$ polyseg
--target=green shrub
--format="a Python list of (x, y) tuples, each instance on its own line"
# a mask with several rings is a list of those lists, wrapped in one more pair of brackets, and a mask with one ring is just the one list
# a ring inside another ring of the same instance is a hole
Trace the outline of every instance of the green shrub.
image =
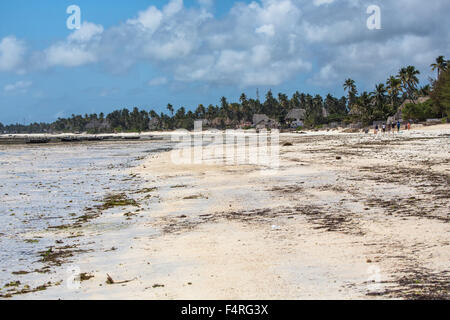
[(429, 100), (425, 102), (420, 104), (410, 103), (406, 105), (402, 111), (404, 119), (410, 119), (418, 121), (424, 121), (430, 118), (436, 118), (440, 117), (436, 110), (433, 100)]
[(433, 90), (431, 94), (431, 98), (433, 101), (436, 112), (439, 118), (450, 117), (450, 69), (449, 69), (442, 73), (438, 80), (433, 84)]

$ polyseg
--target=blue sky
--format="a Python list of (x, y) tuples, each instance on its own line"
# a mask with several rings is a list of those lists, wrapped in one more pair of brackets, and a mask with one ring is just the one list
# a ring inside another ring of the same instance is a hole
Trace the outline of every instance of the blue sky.
[[(343, 95), (342, 83), (347, 76), (355, 79), (360, 90), (371, 90), (376, 82), (382, 82), (401, 67), (412, 64), (422, 71), (421, 79), (425, 83), (432, 74), (429, 66), (438, 55), (450, 55), (449, 18), (450, 4), (449, 0), (435, 0), (430, 3), (416, 0), (376, 1), (354, 0), (272, 0), (250, 1), (180, 0), (129, 1), (83, 0), (18, 0), (0, 2), (0, 123), (51, 121), (74, 114), (109, 112), (117, 108), (134, 107), (164, 111), (168, 102), (177, 107), (195, 108), (199, 104), (218, 104), (222, 95), (235, 102), (243, 92), (254, 98), (258, 87), (262, 96), (270, 87), (275, 93), (282, 92), (290, 95), (297, 91), (312, 93)], [(373, 3), (381, 8), (381, 30), (369, 30), (365, 24), (369, 16), (365, 10)], [(81, 30), (68, 30), (66, 7), (74, 4), (81, 8)]]

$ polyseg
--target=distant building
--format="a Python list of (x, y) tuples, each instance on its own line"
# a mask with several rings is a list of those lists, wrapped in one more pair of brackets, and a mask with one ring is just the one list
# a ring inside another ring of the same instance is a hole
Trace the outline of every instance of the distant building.
[(292, 127), (294, 128), (305, 125), (304, 124), (304, 121), (306, 117), (306, 110), (302, 109), (293, 109), (291, 110), (290, 110), (285, 118), (286, 122)]
[(261, 123), (262, 122), (266, 122), (270, 120), (268, 116), (264, 114), (254, 114), (253, 117), (253, 125), (255, 126)]
[(161, 121), (157, 118), (153, 118), (149, 120), (149, 129), (152, 130), (158, 130), (160, 122)]
[(263, 114), (256, 114), (254, 115), (253, 116), (253, 126), (258, 129), (273, 128), (271, 129), (279, 128), (279, 124), (278, 122), (274, 120), (269, 118), (267, 115)]
[(208, 128), (210, 124), (210, 121), (206, 119), (198, 119), (200, 120), (195, 120), (194, 124), (194, 128), (197, 129), (201, 128), (202, 129)]

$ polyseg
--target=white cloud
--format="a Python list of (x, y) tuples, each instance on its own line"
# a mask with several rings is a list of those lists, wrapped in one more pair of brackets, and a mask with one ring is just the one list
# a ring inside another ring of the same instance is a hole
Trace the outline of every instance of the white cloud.
[(26, 49), (25, 44), (21, 41), (12, 36), (10, 36), (2, 39), (0, 43), (0, 71), (14, 71), (20, 73), (23, 71), (21, 69)]
[[(249, 3), (236, 2), (229, 12), (218, 19), (211, 14), (212, 0), (197, 0), (199, 6), (186, 8), (181, 0), (173, 0), (161, 8), (151, 6), (122, 23), (106, 29), (99, 25), (87, 22), (64, 41), (53, 44), (41, 53), (42, 59), (37, 59), (39, 65), (74, 67), (92, 63), (100, 63), (110, 72), (124, 72), (138, 63), (148, 63), (175, 81), (190, 82), (200, 82), (240, 86), (279, 85), (301, 74), (308, 74), (311, 83), (322, 86), (333, 85), (349, 76), (369, 82), (380, 81), (390, 73), (407, 64), (414, 64), (424, 72), (437, 54), (450, 55), (450, 34), (441, 32), (450, 28), (450, 19), (446, 19), (450, 8), (449, 0), (433, 0), (433, 6), (419, 0), (384, 1), (381, 6), (382, 30), (368, 30), (366, 26), (366, 9), (372, 0), (262, 0)], [(24, 45), (11, 37), (5, 44), (0, 44), (9, 54), (0, 57), (0, 71), (17, 69), (23, 59)], [(15, 43), (19, 55), (11, 54), (11, 43)]]
[(103, 26), (88, 22), (83, 22), (80, 29), (76, 30), (70, 34), (65, 42), (60, 42), (53, 45), (44, 51), (44, 66), (54, 66), (75, 67), (96, 62), (98, 59), (97, 47), (104, 29)]
[(17, 82), (13, 84), (9, 84), (4, 87), (4, 92), (9, 93), (26, 93), (28, 89), (32, 84), (32, 81), (17, 81)]
[(183, 0), (173, 0), (170, 2), (164, 7), (163, 12), (165, 16), (170, 17), (181, 11), (183, 8)]
[(60, 43), (52, 46), (46, 50), (46, 61), (49, 66), (56, 66), (75, 67), (90, 63), (96, 62), (98, 57), (92, 52), (90, 52), (81, 47), (73, 46), (69, 44), (65, 43)]
[[(131, 25), (135, 25), (139, 26), (143, 28), (147, 31), (154, 32), (157, 30), (160, 25), (163, 18), (163, 13), (154, 6), (150, 6), (147, 10), (139, 12), (137, 18), (135, 19), (130, 19), (126, 22)], [(169, 12), (172, 13), (170, 10), (169, 8)]]
[(83, 22), (83, 23), (80, 28), (81, 29), (76, 30), (68, 37), (68, 41), (71, 42), (87, 42), (93, 39), (93, 38), (102, 34), (104, 30), (103, 26), (88, 22)]
[(273, 25), (271, 24), (267, 25), (264, 25), (256, 29), (255, 32), (260, 34), (264, 34), (271, 37), (275, 35), (275, 29)]

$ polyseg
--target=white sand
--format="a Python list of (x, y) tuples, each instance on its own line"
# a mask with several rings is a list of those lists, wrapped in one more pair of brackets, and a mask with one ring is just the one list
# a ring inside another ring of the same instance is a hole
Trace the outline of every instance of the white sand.
[[(149, 157), (140, 167), (130, 170), (147, 183), (142, 187), (156, 187), (152, 202), (124, 229), (104, 231), (111, 219), (124, 219), (125, 208), (90, 223), (84, 230), (84, 241), (95, 242), (96, 251), (78, 256), (74, 264), (96, 277), (83, 282), (80, 290), (68, 290), (64, 284), (41, 292), (14, 298), (113, 299), (373, 299), (379, 296), (367, 295), (399, 286), (398, 282), (404, 275), (414, 280), (419, 271), (429, 276), (450, 270), (450, 244), (448, 178), (450, 172), (449, 125), (420, 128), (394, 135), (338, 134), (334, 132), (324, 132), (307, 135), (283, 134), (280, 142), (294, 142), (292, 147), (281, 147), (280, 169), (268, 175), (256, 165), (176, 165), (170, 162), (170, 152)], [(400, 293), (384, 295), (380, 298), (400, 298), (412, 292), (430, 294), (429, 287), (418, 290), (405, 285)], [(116, 280), (134, 280), (126, 284), (106, 285), (107, 272)], [(435, 185), (432, 174), (447, 176), (447, 184)], [(51, 277), (56, 280), (64, 275), (60, 271)], [(410, 173), (403, 168), (419, 169)], [(435, 199), (440, 191), (445, 197)], [(119, 250), (105, 252), (113, 246)], [(165, 286), (153, 288), (156, 283)], [(430, 278), (421, 281), (426, 284)]]

